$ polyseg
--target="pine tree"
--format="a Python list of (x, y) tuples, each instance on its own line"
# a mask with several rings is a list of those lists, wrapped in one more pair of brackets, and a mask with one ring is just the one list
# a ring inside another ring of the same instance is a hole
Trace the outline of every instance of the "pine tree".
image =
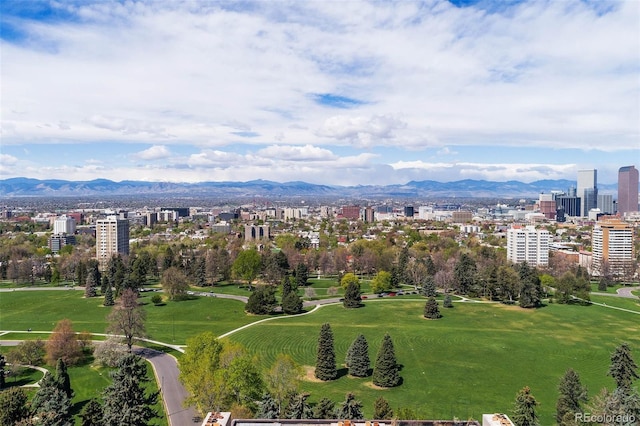
[(96, 297), (97, 293), (97, 283), (95, 280), (95, 275), (91, 273), (90, 272), (87, 276), (86, 280), (85, 289), (85, 297), (87, 298)]
[(31, 406), (32, 412), (41, 419), (41, 423), (47, 425), (69, 426), (73, 425), (71, 410), (72, 405), (70, 399), (65, 392), (59, 385), (58, 379), (51, 374), (46, 374), (44, 378), (41, 380), (40, 385), (32, 401)]
[(427, 300), (427, 301), (425, 305), (424, 312), (424, 317), (430, 319), (437, 319), (443, 317), (440, 313), (437, 301), (432, 297)]
[(454, 307), (452, 301), (451, 295), (447, 294), (444, 297), (443, 303), (443, 307), (446, 308), (452, 308)]
[(308, 268), (305, 263), (300, 262), (296, 267), (295, 272), (295, 282), (297, 287), (303, 287), (307, 285), (308, 283)]
[(83, 408), (80, 414), (81, 422), (81, 426), (100, 426), (102, 422), (102, 407), (100, 403), (94, 399), (91, 399)]
[(282, 280), (282, 299), (284, 300), (287, 296), (289, 294), (294, 291), (291, 278), (288, 274), (285, 274)]
[(534, 308), (540, 306), (542, 293), (542, 288), (540, 279), (536, 270), (530, 267), (527, 262), (524, 262), (519, 265), (518, 271), (520, 282), (519, 305), (524, 308)]
[(6, 390), (0, 392), (0, 425), (5, 426), (12, 426), (18, 424), (29, 415), (29, 411), (27, 403), (28, 399), (27, 395), (23, 388), (13, 386)]
[(107, 288), (110, 286), (110, 282), (108, 277), (107, 274), (102, 274), (101, 279), (101, 294), (106, 295)]
[(336, 411), (336, 417), (340, 419), (357, 420), (363, 419), (364, 417), (362, 410), (362, 403), (358, 400), (355, 399), (355, 395), (352, 393), (347, 393), (345, 400)]
[(381, 396), (375, 400), (374, 407), (374, 413), (373, 418), (377, 420), (388, 420), (393, 419), (393, 410), (386, 399)]
[(62, 358), (57, 360), (56, 371), (56, 376), (55, 378), (57, 382), (60, 389), (63, 390), (69, 399), (73, 398), (74, 393), (71, 387), (69, 374), (68, 374), (66, 365)]
[(436, 297), (437, 295), (435, 283), (433, 276), (429, 275), (425, 279), (421, 289), (421, 294), (426, 297)]
[(575, 413), (580, 412), (580, 404), (587, 401), (587, 389), (581, 384), (579, 375), (572, 369), (568, 369), (562, 378), (559, 384), (559, 397), (556, 406), (556, 421), (561, 425), (565, 423), (567, 418), (571, 421), (575, 419)]
[(308, 419), (313, 418), (313, 413), (311, 408), (307, 400), (310, 394), (306, 393), (300, 393), (292, 396), (289, 404), (286, 411), (286, 419)]
[(369, 375), (370, 361), (368, 351), (368, 344), (364, 335), (359, 334), (349, 347), (345, 364), (349, 370), (349, 374), (356, 377), (365, 377)]
[(374, 385), (384, 387), (392, 387), (396, 386), (400, 383), (400, 379), (394, 347), (391, 337), (387, 334), (385, 334), (380, 348), (377, 355), (373, 373), (373, 381)]
[(278, 405), (270, 393), (265, 392), (259, 404), (259, 408), (256, 414), (255, 418), (260, 419), (275, 419), (279, 418), (279, 414)]
[(329, 323), (324, 323), (321, 328), (318, 340), (317, 357), (315, 373), (315, 377), (323, 381), (334, 380), (337, 376), (336, 362), (335, 355), (333, 334)]
[(333, 419), (335, 416), (335, 403), (327, 397), (323, 397), (316, 405), (313, 410), (313, 419)]
[(103, 392), (103, 426), (118, 426), (122, 425), (133, 426), (146, 426), (149, 420), (158, 416), (152, 407), (157, 402), (158, 392), (147, 394), (145, 390), (145, 382), (149, 381), (144, 363), (135, 355), (128, 354), (119, 361), (117, 370), (112, 373), (113, 382)]
[(357, 308), (362, 306), (360, 292), (360, 285), (355, 282), (351, 282), (346, 286), (344, 297), (343, 304), (345, 308)]
[(106, 306), (112, 306), (115, 304), (112, 290), (111, 285), (108, 284), (106, 287), (106, 290), (104, 294), (104, 300), (103, 305)]
[(636, 371), (638, 367), (633, 359), (629, 345), (626, 342), (619, 345), (611, 355), (611, 364), (608, 372), (608, 376), (612, 376), (616, 383), (617, 388), (626, 390), (630, 390), (632, 385), (633, 381), (639, 377)]
[(517, 393), (514, 405), (513, 414), (511, 418), (515, 426), (538, 426), (538, 416), (536, 412), (537, 402), (535, 398), (531, 393), (530, 387), (526, 386)]
[(4, 367), (5, 369), (6, 363), (5, 356), (2, 354), (0, 354), (0, 390), (4, 388), (5, 386), (5, 372)]
[(282, 303), (282, 308), (284, 313), (289, 314), (298, 314), (302, 312), (303, 308), (303, 303), (302, 299), (298, 296), (297, 292), (291, 291), (288, 295), (283, 298)]
[(257, 286), (249, 298), (245, 307), (245, 311), (257, 315), (265, 315), (271, 313), (277, 304), (274, 288), (270, 286)]

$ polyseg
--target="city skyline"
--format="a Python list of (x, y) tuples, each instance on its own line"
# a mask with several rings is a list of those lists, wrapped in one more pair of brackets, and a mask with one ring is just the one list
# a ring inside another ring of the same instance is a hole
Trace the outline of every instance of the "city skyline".
[(91, 180), (95, 179), (187, 182), (269, 180), (347, 185), (404, 183), (413, 180), (456, 181), (466, 179), (534, 181), (544, 179), (576, 179), (578, 170), (597, 169), (600, 184), (617, 183), (618, 168), (640, 163), (640, 84), (637, 78), (640, 60), (640, 2), (612, 2), (466, 1), (418, 1), (389, 4), (362, 2), (152, 2), (72, 1), (63, 3), (3, 1), (1, 47), (3, 54), (2, 79), (0, 179), (22, 176), (39, 179)]

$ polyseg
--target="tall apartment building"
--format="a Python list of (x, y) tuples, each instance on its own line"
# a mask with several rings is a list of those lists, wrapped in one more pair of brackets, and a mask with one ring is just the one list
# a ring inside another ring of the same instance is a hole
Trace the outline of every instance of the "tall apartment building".
[(375, 219), (375, 213), (373, 207), (369, 206), (367, 206), (364, 210), (364, 221), (369, 223), (373, 223)]
[(633, 273), (634, 256), (633, 249), (633, 229), (631, 225), (616, 218), (611, 217), (598, 222), (594, 227), (592, 234), (592, 274), (598, 276), (603, 275), (608, 267), (608, 272), (614, 276), (626, 276)]
[(556, 214), (557, 208), (556, 201), (552, 194), (539, 194), (538, 206), (540, 211), (546, 218), (551, 220), (556, 218)]
[(639, 172), (634, 166), (626, 166), (619, 169), (618, 178), (618, 214), (622, 217), (624, 217), (625, 213), (638, 211)]
[(109, 216), (104, 219), (100, 219), (96, 221), (96, 257), (98, 261), (100, 270), (104, 271), (108, 263), (112, 256), (120, 254), (129, 255), (129, 221), (126, 219), (121, 219), (116, 216)]
[(72, 235), (75, 234), (76, 228), (76, 221), (74, 218), (64, 215), (62, 215), (54, 220), (53, 234), (57, 235), (64, 234)]
[(360, 207), (358, 206), (344, 206), (341, 208), (342, 214), (341, 212), (341, 217), (348, 219), (356, 220), (360, 219)]
[(549, 247), (550, 233), (545, 229), (538, 229), (534, 226), (525, 226), (513, 225), (507, 231), (507, 259), (512, 262), (517, 263), (527, 262), (530, 266), (544, 266), (548, 265), (549, 255)]
[(588, 170), (579, 170), (577, 177), (577, 195), (581, 200), (581, 213), (583, 217), (588, 216), (589, 210), (597, 208), (597, 170), (593, 169)]

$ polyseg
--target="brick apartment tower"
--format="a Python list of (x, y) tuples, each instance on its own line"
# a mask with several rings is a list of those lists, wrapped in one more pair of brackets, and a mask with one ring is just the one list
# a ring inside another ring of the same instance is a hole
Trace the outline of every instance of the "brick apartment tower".
[(127, 219), (121, 219), (115, 216), (108, 216), (107, 218), (96, 221), (96, 257), (101, 271), (106, 270), (108, 263), (112, 256), (120, 254), (129, 255), (129, 223)]
[(638, 211), (639, 171), (633, 166), (627, 166), (619, 168), (618, 179), (618, 206), (617, 211), (620, 217), (624, 217), (625, 213)]

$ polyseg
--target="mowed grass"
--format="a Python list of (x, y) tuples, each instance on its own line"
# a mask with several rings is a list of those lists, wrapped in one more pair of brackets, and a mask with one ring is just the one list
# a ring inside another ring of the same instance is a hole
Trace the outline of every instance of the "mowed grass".
[[(112, 308), (103, 306), (101, 297), (85, 299), (82, 291), (66, 290), (62, 291), (20, 291), (0, 293), (0, 330), (26, 331), (30, 328), (34, 331), (52, 331), (58, 321), (66, 317), (72, 321), (74, 330), (78, 332), (104, 333), (107, 326), (106, 317)], [(245, 315), (243, 302), (221, 298), (199, 297), (177, 302), (168, 302), (160, 306), (153, 305), (149, 300), (154, 293), (143, 293), (143, 297), (139, 299), (147, 313), (146, 328), (149, 338), (169, 343), (184, 344), (188, 338), (205, 331), (221, 334), (261, 318), (262, 317)]]
[(540, 405), (541, 424), (553, 424), (558, 382), (568, 367), (577, 370), (592, 397), (603, 387), (613, 388), (613, 380), (606, 375), (611, 353), (619, 343), (627, 340), (640, 360), (640, 339), (637, 332), (638, 315), (596, 306), (552, 305), (536, 310), (527, 310), (498, 304), (456, 303), (454, 309), (441, 309), (445, 317), (437, 321), (422, 319), (424, 302), (387, 300), (367, 302), (364, 308), (348, 310), (339, 305), (325, 306), (312, 314), (262, 323), (230, 335), (229, 339), (242, 343), (259, 355), (263, 368), (269, 368), (279, 352), (290, 354), (300, 365), (313, 366), (315, 362), (318, 332), (322, 323), (329, 322), (333, 329), (338, 364), (342, 364), (349, 345), (359, 333), (364, 334), (369, 343), (372, 366), (383, 335), (388, 332), (393, 339), (403, 382), (398, 388), (380, 390), (371, 388), (371, 379), (357, 379), (344, 375), (332, 382), (320, 383), (308, 380), (303, 383), (303, 389), (310, 392), (313, 403), (326, 395), (337, 402), (342, 401), (346, 393), (352, 391), (364, 403), (365, 415), (372, 416), (374, 399), (383, 395), (394, 408), (407, 407), (415, 409), (421, 418), (479, 418), (486, 412), (511, 412), (516, 392), (524, 386), (530, 386)]

